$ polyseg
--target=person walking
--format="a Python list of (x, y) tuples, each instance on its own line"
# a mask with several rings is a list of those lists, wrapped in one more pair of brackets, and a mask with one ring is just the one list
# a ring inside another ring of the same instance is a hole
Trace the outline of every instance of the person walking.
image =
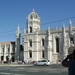
[(61, 66), (68, 67), (68, 75), (75, 75), (75, 49), (72, 54), (67, 55), (67, 57), (63, 60), (61, 64), (63, 65)]

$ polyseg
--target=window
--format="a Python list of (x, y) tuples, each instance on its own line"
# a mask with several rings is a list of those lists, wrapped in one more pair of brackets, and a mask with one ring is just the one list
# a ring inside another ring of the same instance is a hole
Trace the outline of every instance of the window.
[(2, 53), (4, 53), (4, 46), (2, 49)]
[(32, 13), (31, 15), (31, 19), (33, 19)]
[(44, 39), (42, 39), (42, 46), (44, 46)]
[(71, 37), (70, 38), (70, 43), (73, 44), (74, 44), (74, 40), (73, 36)]
[(7, 48), (9, 54), (10, 51), (10, 50), (11, 49)]
[(37, 15), (35, 15), (35, 19), (37, 19)]
[(59, 52), (59, 38), (56, 38), (56, 52)]
[(23, 47), (24, 46), (20, 45), (20, 51), (23, 51)]
[(32, 52), (33, 51), (29, 50), (29, 58), (32, 58)]
[(44, 50), (42, 50), (42, 58), (44, 58), (45, 57)]
[(42, 60), (41, 62), (46, 62), (46, 60)]
[(12, 53), (15, 53), (15, 44), (13, 44), (12, 47)]
[(29, 40), (29, 46), (32, 47), (32, 40)]
[(30, 33), (32, 33), (32, 27), (30, 27)]

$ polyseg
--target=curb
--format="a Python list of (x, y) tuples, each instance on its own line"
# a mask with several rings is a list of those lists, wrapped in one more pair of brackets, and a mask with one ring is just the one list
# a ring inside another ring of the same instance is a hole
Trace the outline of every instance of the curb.
[(31, 65), (26, 64), (28, 65), (21, 65), (15, 64), (17, 65), (12, 64), (14, 65), (10, 64), (4, 64), (0, 65), (1, 66), (34, 66), (30, 64)]

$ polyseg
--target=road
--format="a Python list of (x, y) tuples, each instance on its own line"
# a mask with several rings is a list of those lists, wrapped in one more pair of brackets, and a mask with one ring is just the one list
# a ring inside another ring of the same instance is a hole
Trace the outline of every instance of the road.
[(68, 75), (67, 70), (67, 68), (65, 68), (60, 65), (53, 65), (49, 66), (0, 66), (0, 75)]

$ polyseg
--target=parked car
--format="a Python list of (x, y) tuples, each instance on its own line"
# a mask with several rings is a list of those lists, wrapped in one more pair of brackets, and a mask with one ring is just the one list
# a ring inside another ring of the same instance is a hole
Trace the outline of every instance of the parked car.
[(48, 60), (40, 60), (35, 63), (33, 64), (35, 65), (39, 65), (40, 66), (44, 65), (49, 66), (50, 65), (50, 61)]
[(21, 61), (16, 62), (19, 64), (20, 64), (24, 63)]

